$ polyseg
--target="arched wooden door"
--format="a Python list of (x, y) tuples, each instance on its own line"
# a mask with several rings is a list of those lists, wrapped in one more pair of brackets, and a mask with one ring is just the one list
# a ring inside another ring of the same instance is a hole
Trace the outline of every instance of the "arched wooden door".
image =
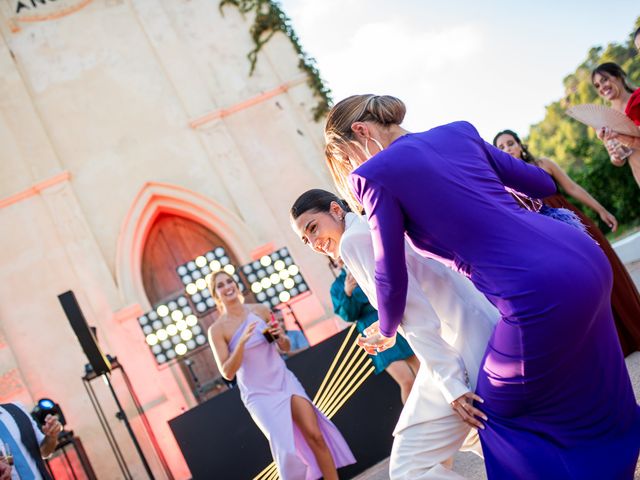
[[(230, 247), (216, 234), (196, 222), (180, 216), (169, 214), (160, 214), (155, 220), (150, 230), (144, 247), (142, 259), (142, 279), (148, 299), (152, 305), (163, 302), (184, 292), (184, 287), (176, 271), (177, 267), (219, 246), (225, 249), (233, 265), (238, 266), (238, 261)], [(220, 375), (208, 345), (204, 345), (177, 360), (195, 395), (202, 401), (224, 390)], [(199, 318), (200, 325), (205, 333), (217, 315), (217, 311)], [(194, 376), (198, 379), (200, 390), (196, 391), (197, 387)]]

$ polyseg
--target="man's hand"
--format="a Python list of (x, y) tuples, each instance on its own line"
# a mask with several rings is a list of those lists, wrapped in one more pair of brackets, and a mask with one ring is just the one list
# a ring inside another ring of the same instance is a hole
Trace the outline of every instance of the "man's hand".
[(7, 463), (3, 460), (0, 460), (0, 480), (11, 480), (11, 476), (12, 467)]
[(63, 428), (62, 424), (58, 420), (57, 416), (49, 414), (45, 419), (45, 423), (42, 429), (45, 436), (54, 438), (57, 440), (59, 433), (62, 432)]

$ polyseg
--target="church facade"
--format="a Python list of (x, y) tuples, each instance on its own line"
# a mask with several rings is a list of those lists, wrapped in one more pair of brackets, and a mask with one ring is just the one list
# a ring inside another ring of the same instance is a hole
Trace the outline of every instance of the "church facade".
[[(325, 260), (302, 245), (289, 227), (288, 210), (295, 197), (308, 188), (332, 188), (322, 157), (322, 124), (314, 120), (312, 109), (316, 100), (288, 37), (278, 33), (263, 47), (251, 76), (247, 55), (254, 47), (250, 34), (253, 17), (231, 6), (219, 10), (217, 1), (203, 0), (0, 0), (0, 230), (2, 234), (0, 273), (0, 401), (21, 401), (28, 409), (42, 396), (59, 402), (70, 426), (82, 440), (98, 478), (119, 478), (118, 467), (81, 379), (87, 360), (56, 297), (72, 289), (103, 351), (118, 359), (130, 378), (174, 479), (191, 477), (166, 421), (193, 407), (221, 384), (214, 382), (208, 391), (191, 376), (183, 358), (192, 358), (200, 378), (216, 379), (217, 371), (203, 336), (216, 315), (196, 311), (194, 296), (189, 299), (177, 268), (221, 247), (219, 258), (236, 271), (285, 247), (304, 278), (306, 290), (290, 300), (285, 313), (299, 320), (312, 344), (338, 331), (342, 325), (333, 315), (328, 289), (333, 278)], [(186, 355), (157, 353), (163, 340), (144, 329), (150, 312), (176, 299), (180, 294), (199, 323), (185, 337)], [(116, 420), (114, 400), (100, 381), (93, 385), (135, 478), (144, 478), (144, 471), (122, 424)], [(121, 376), (115, 370), (111, 376), (138, 435), (144, 437)], [(163, 478), (155, 454), (147, 452), (158, 478)], [(248, 296), (258, 293), (244, 275)]]

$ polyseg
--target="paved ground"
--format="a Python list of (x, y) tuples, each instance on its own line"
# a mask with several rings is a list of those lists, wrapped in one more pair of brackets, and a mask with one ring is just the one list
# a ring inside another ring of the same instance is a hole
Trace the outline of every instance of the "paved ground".
[[(463, 453), (461, 452), (455, 457), (454, 470), (465, 477), (470, 480), (484, 480), (487, 478), (484, 470), (483, 462), (475, 455), (467, 452)], [(640, 402), (640, 352), (636, 352), (628, 357), (626, 360), (636, 396)], [(387, 459), (359, 475), (355, 480), (388, 480), (388, 461)], [(635, 480), (640, 480), (640, 464), (636, 470)]]

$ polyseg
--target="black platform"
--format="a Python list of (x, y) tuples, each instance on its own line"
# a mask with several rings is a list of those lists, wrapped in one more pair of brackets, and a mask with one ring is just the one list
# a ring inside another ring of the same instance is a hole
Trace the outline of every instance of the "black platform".
[[(237, 388), (213, 398), (169, 421), (170, 426), (195, 480), (213, 479), (238, 480), (251, 479), (265, 468), (272, 460), (267, 440), (256, 426), (242, 403)], [(402, 408), (399, 387), (386, 373), (370, 376), (332, 419), (344, 436), (357, 460), (357, 464), (340, 469), (340, 478), (349, 479), (389, 456), (393, 439), (392, 432)], [(346, 330), (288, 360), (287, 365), (293, 371), (305, 388), (309, 396), (313, 398), (348, 331)]]

